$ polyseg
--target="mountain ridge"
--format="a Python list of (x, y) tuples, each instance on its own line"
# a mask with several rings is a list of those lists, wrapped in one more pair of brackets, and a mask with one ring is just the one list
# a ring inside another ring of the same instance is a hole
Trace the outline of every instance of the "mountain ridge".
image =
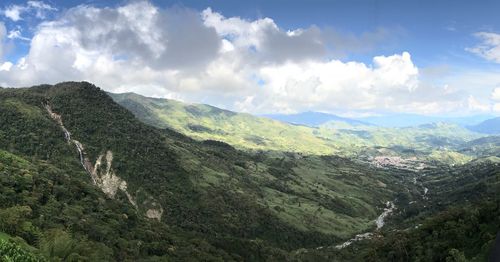
[(488, 134), (500, 134), (500, 117), (498, 117), (489, 119), (475, 125), (468, 126), (469, 129), (476, 132)]
[(373, 124), (359, 120), (343, 117), (337, 116), (337, 115), (319, 112), (307, 111), (309, 112), (304, 112), (293, 114), (265, 114), (261, 116), (269, 118), (276, 120), (293, 124), (302, 125), (313, 127), (318, 126), (327, 122), (335, 121), (342, 122), (355, 126), (360, 125), (373, 125)]
[[(2, 165), (17, 171), (10, 179), (17, 181), (16, 190), (30, 193), (26, 196), (4, 195), (9, 201), (0, 201), (0, 226), (10, 234), (24, 237), (29, 244), (45, 243), (52, 245), (50, 238), (88, 239), (85, 245), (93, 248), (95, 255), (107, 260), (113, 258), (119, 260), (158, 255), (173, 258), (180, 256), (170, 248), (185, 252), (195, 252), (193, 245), (198, 241), (207, 247), (197, 253), (208, 258), (216, 256), (232, 261), (248, 255), (249, 250), (259, 250), (262, 257), (287, 257), (287, 250), (337, 243), (355, 233), (374, 227), (378, 211), (383, 202), (392, 198), (397, 188), (392, 186), (371, 186), (379, 184), (392, 185), (394, 180), (400, 180), (392, 172), (379, 170), (341, 158), (305, 157), (290, 155), (277, 158), (264, 153), (252, 155), (218, 143), (196, 141), (170, 130), (163, 130), (143, 124), (131, 113), (116, 103), (103, 91), (89, 83), (67, 82), (51, 86), (47, 85), (24, 89), (0, 89), (0, 108), (2, 112), (0, 124), (0, 149), (7, 150), (21, 159), (30, 159), (33, 167), (29, 175), (45, 186), (33, 188), (31, 184), (21, 183), (24, 174), (6, 158)], [(30, 206), (33, 216), (26, 214), (18, 224), (30, 223), (35, 233), (23, 233), (23, 227), (3, 227), (2, 214), (18, 209), (13, 203), (22, 206)], [(80, 162), (78, 143), (83, 148), (90, 164), (86, 170)], [(148, 212), (157, 202), (163, 211), (154, 219), (148, 219)], [(144, 243), (140, 253), (136, 253), (134, 234)], [(56, 191), (59, 198), (47, 197), (52, 196), (50, 183), (60, 184)], [(86, 251), (71, 249), (73, 255), (82, 257)], [(115, 182), (111, 188), (101, 186), (107, 183), (104, 176)], [(11, 183), (1, 179), (0, 186), (4, 191)], [(111, 216), (99, 222), (94, 221), (105, 212)], [(49, 211), (52, 205), (60, 206), (61, 211)], [(53, 182), (52, 173), (62, 178)], [(37, 246), (43, 252), (52, 252), (42, 246)], [(154, 232), (141, 229), (156, 227)], [(381, 174), (374, 178), (367, 173)], [(35, 220), (42, 213), (45, 219)], [(315, 221), (304, 225), (303, 220)], [(353, 185), (352, 181), (365, 181)], [(60, 222), (68, 227), (59, 227)], [(115, 229), (119, 224), (123, 229)]]
[[(491, 201), (498, 187), (498, 160), (493, 155), (499, 152), (495, 138), (475, 140), (459, 150), (481, 152), (474, 161), (454, 166), (440, 161), (426, 161), (381, 147), (370, 148), (366, 153), (367, 158), (266, 151), (246, 151), (217, 140), (193, 139), (170, 128), (159, 128), (146, 124), (134, 113), (117, 103), (100, 88), (85, 82), (65, 82), (54, 85), (44, 85), (21, 89), (0, 89), (0, 237), (6, 235), (33, 252), (54, 260), (89, 260), (93, 261), (156, 260), (182, 261), (189, 257), (195, 260), (222, 261), (299, 261), (343, 259), (364, 260), (375, 254), (381, 259), (389, 256), (387, 247), (398, 241), (391, 232), (400, 233), (429, 217), (431, 222), (425, 222), (427, 228), (439, 228), (432, 223), (451, 220), (448, 215), (443, 221), (439, 212), (448, 212), (454, 202), (469, 201), (485, 212), (468, 214), (468, 209), (454, 211), (453, 221), (463, 213), (473, 217), (493, 209)], [(450, 246), (464, 250), (467, 257), (485, 256), (487, 248), (480, 249), (473, 243), (452, 245), (447, 238), (432, 241), (445, 241), (444, 248), (428, 247), (437, 250), (432, 254), (414, 254), (428, 260), (445, 259)], [(234, 114), (209, 107), (188, 107), (189, 114), (225, 117)], [(476, 219), (485, 225), (481, 227), (483, 240), (490, 243), (495, 223), (494, 217), (482, 216)], [(383, 214), (388, 201), (393, 202), (396, 208), (381, 228), (377, 229), (376, 218)], [(374, 235), (341, 249), (334, 248), (356, 235), (374, 231)], [(406, 237), (421, 246), (425, 245), (425, 234), (415, 228)], [(430, 126), (431, 132), (443, 132), (446, 137), (454, 127)], [(454, 223), (468, 232), (472, 230), (458, 220)], [(142, 104), (136, 102), (134, 110), (140, 109)], [(151, 108), (146, 107), (145, 116), (149, 116)], [(445, 226), (443, 234), (452, 234)], [(393, 253), (397, 257), (404, 257), (404, 253)]]
[(242, 150), (257, 151), (285, 151), (306, 154), (326, 155), (333, 154), (349, 157), (359, 156), (375, 147), (395, 148), (399, 147), (418, 151), (415, 156), (463, 163), (474, 157), (473, 151), (463, 151), (473, 155), (463, 155), (459, 152), (453, 151), (457, 145), (483, 136), (455, 124), (428, 124), (417, 127), (395, 128), (381, 127), (369, 125), (351, 125), (346, 122), (332, 121), (324, 123), (316, 127), (310, 127), (302, 125), (295, 125), (261, 117), (233, 112), (202, 104), (190, 104), (168, 99), (150, 98), (135, 94), (109, 94), (117, 102), (129, 110), (143, 122), (159, 128), (170, 128), (198, 140), (217, 140), (222, 141)]

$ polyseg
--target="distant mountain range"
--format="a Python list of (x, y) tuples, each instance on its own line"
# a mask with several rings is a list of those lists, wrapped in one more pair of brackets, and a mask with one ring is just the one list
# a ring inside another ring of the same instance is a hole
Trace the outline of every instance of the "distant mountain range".
[[(197, 140), (215, 140), (224, 142), (239, 149), (249, 150), (280, 151), (322, 155), (329, 154), (360, 157), (372, 155), (370, 148), (384, 147), (399, 154), (404, 151), (419, 155), (424, 158), (456, 163), (461, 163), (470, 160), (471, 156), (453, 151), (464, 143), (483, 136), (459, 125), (440, 122), (402, 128), (376, 126), (370, 123), (323, 113), (311, 112), (286, 116), (274, 115), (275, 119), (234, 112), (202, 104), (190, 104), (168, 99), (151, 98), (132, 93), (116, 94), (108, 93), (119, 104), (132, 112), (137, 118), (146, 123), (162, 129), (166, 128), (174, 130)], [(474, 151), (463, 151), (469, 154), (474, 155)]]
[[(355, 126), (359, 126), (364, 125), (368, 126), (373, 125), (383, 127), (413, 127), (428, 124), (442, 122), (460, 125), (461, 126), (468, 126), (480, 124), (483, 121), (493, 118), (495, 116), (489, 115), (477, 115), (462, 117), (447, 117), (429, 116), (413, 114), (391, 114), (376, 116), (353, 118), (342, 117), (337, 115), (319, 112), (301, 112), (303, 113), (291, 114), (267, 114), (262, 116), (280, 121), (298, 125), (303, 125), (312, 127), (316, 127), (329, 122), (343, 122)], [(480, 132), (484, 134), (489, 132)], [(473, 131), (479, 132), (478, 129)]]
[(303, 113), (291, 114), (267, 114), (262, 116), (284, 122), (300, 125), (304, 125), (313, 127), (318, 126), (325, 123), (333, 121), (340, 122), (344, 122), (354, 126), (363, 125), (373, 125), (370, 123), (366, 122), (349, 118), (342, 117), (335, 115), (326, 113), (316, 112), (301, 112)]
[(496, 117), (496, 118), (489, 119), (482, 122), (476, 125), (468, 126), (469, 129), (476, 132), (488, 134), (500, 134), (500, 117)]
[[(472, 261), (484, 261), (500, 225), (498, 203), (500, 155), (500, 137), (478, 134), (456, 124), (436, 123), (404, 128), (392, 128), (348, 123), (329, 118), (327, 122), (316, 127), (290, 124), (266, 118), (233, 112), (202, 104), (189, 104), (171, 100), (144, 97), (136, 94), (110, 94), (87, 82), (67, 82), (54, 85), (43, 85), (30, 88), (0, 88), (0, 261), (186, 261), (296, 261), (407, 261), (409, 257), (419, 261), (448, 261), (449, 255), (459, 254)], [(357, 244), (358, 236), (366, 236)]]
[(413, 114), (390, 114), (388, 115), (359, 118), (360, 121), (362, 121), (374, 124), (378, 126), (391, 127), (401, 127), (416, 126), (425, 124), (441, 122), (450, 123), (456, 124), (462, 126), (473, 125), (478, 124), (483, 121), (491, 118), (495, 116), (489, 115), (477, 115), (462, 117), (448, 117), (428, 116)]

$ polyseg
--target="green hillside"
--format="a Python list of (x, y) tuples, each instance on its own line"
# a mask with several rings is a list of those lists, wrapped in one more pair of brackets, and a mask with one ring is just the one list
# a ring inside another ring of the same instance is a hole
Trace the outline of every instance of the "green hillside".
[(115, 101), (129, 110), (143, 122), (161, 128), (170, 128), (198, 140), (210, 139), (223, 141), (241, 149), (284, 151), (324, 155), (332, 154), (353, 157), (362, 155), (375, 147), (382, 147), (399, 155), (405, 150), (407, 155), (416, 156), (426, 160), (437, 160), (449, 163), (464, 163), (472, 159), (474, 155), (466, 155), (456, 151), (455, 147), (473, 139), (479, 139), (482, 135), (470, 131), (457, 125), (441, 123), (404, 128), (388, 128), (357, 124), (353, 125), (343, 122), (335, 121), (323, 124), (316, 128), (289, 124), (251, 115), (233, 112), (202, 104), (187, 104), (173, 100), (144, 97), (133, 93), (109, 94)]
[(498, 159), (487, 158), (473, 161), (465, 165), (452, 168), (445, 166), (437, 166), (419, 173), (415, 182), (418, 186), (420, 193), (420, 200), (408, 191), (398, 195), (396, 203), (398, 209), (388, 222), (385, 230), (371, 239), (358, 241), (356, 244), (340, 250), (330, 247), (319, 249), (306, 249), (296, 254), (298, 260), (305, 261), (453, 261), (487, 261), (495, 241), (496, 234), (500, 231), (500, 165)]
[[(385, 202), (392, 199), (401, 188), (395, 185), (406, 179), (389, 170), (381, 170), (342, 158), (280, 154), (278, 158), (266, 153), (252, 154), (237, 150), (227, 144), (215, 141), (198, 142), (173, 131), (154, 128), (140, 122), (128, 111), (115, 103), (108, 95), (91, 84), (70, 82), (51, 86), (41, 86), (24, 89), (0, 89), (0, 171), (1, 177), (0, 230), (23, 239), (47, 257), (117, 260), (160, 257), (177, 260), (188, 254), (209, 260), (220, 258), (230, 260), (259, 255), (253, 259), (288, 256), (286, 251), (302, 247), (334, 244), (355, 234), (371, 229)], [(75, 148), (78, 144), (82, 150), (81, 156)], [(71, 134), (65, 137), (64, 129)]]
[[(467, 200), (487, 208), (497, 189), (498, 160), (488, 153), (490, 143), (475, 142), (460, 144), (464, 154), (474, 151), (471, 146), (482, 145), (484, 157), (463, 165), (451, 166), (438, 161), (414, 162), (397, 158), (408, 157), (416, 152), (404, 154), (407, 149), (395, 147), (367, 147), (360, 151), (366, 159), (292, 152), (240, 150), (224, 142), (197, 137), (193, 139), (169, 128), (160, 128), (145, 124), (136, 117), (138, 104), (134, 114), (118, 104), (106, 93), (89, 83), (66, 82), (52, 86), (48, 85), (19, 89), (0, 89), (0, 232), (15, 242), (6, 246), (36, 258), (45, 258), (50, 261), (184, 261), (188, 258), (195, 261), (307, 261), (316, 258), (362, 258), (368, 252), (375, 252), (377, 257), (386, 258), (390, 256), (384, 244), (380, 247), (368, 240), (341, 250), (334, 247), (361, 233), (383, 234), (391, 244), (392, 233), (417, 225), (444, 212), (456, 202)], [(378, 154), (393, 154), (397, 161), (408, 161), (410, 167), (394, 165), (377, 165)], [(233, 113), (205, 107), (218, 113), (208, 113), (214, 124), (225, 122), (227, 116), (236, 117)], [(384, 227), (377, 229), (377, 221), (392, 201), (395, 206)], [(481, 220), (487, 225), (483, 230), (488, 241), (495, 224), (490, 218)], [(468, 257), (477, 247), (478, 243), (469, 243), (458, 249)], [(250, 115), (241, 115), (244, 126), (256, 119)], [(291, 127), (279, 122), (270, 121), (274, 126)], [(143, 117), (156, 118), (147, 109)], [(410, 235), (421, 241), (429, 241), (419, 235)], [(312, 134), (311, 139), (325, 140)], [(182, 116), (175, 121), (182, 125)], [(292, 127), (297, 131), (307, 127)], [(314, 151), (314, 143), (307, 147)]]
[(212, 106), (200, 104), (187, 104), (173, 100), (150, 98), (131, 93), (123, 94), (109, 94), (115, 101), (132, 112), (142, 121), (160, 128), (170, 128), (193, 138), (200, 140), (210, 139), (223, 141), (236, 147), (257, 150), (271, 150), (300, 152), (312, 154), (330, 154), (338, 151), (334, 143), (326, 141), (315, 136), (312, 129), (308, 127), (292, 125), (266, 118), (257, 117), (247, 114), (234, 112), (217, 108)]

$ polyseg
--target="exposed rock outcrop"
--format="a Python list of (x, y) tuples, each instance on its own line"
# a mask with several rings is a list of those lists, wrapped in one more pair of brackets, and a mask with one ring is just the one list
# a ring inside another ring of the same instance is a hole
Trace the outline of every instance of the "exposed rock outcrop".
[[(85, 170), (89, 175), (96, 186), (101, 189), (103, 193), (111, 199), (114, 199), (119, 190), (125, 194), (130, 204), (136, 208), (139, 212), (139, 207), (136, 200), (128, 191), (127, 182), (118, 176), (112, 168), (113, 157), (113, 153), (111, 150), (107, 150), (105, 154), (99, 155), (96, 160), (93, 166), (85, 152), (83, 144), (71, 137), (71, 133), (69, 131), (64, 125), (62, 118), (59, 114), (53, 112), (49, 104), (45, 104), (44, 107), (47, 111), (52, 119), (58, 124), (63, 131), (66, 139), (69, 144), (74, 144), (79, 154), (81, 164)], [(144, 203), (143, 211), (146, 208), (145, 216), (151, 219), (155, 219), (160, 220), (163, 213), (163, 208), (151, 196), (150, 199)]]

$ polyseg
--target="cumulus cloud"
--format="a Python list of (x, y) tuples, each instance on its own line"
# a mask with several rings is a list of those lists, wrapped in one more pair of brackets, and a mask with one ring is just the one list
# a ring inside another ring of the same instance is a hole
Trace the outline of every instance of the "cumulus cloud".
[(41, 82), (52, 82), (70, 79), (85, 79), (112, 86), (151, 82), (155, 85), (164, 85), (169, 83), (168, 79), (198, 67), (203, 67), (217, 56), (221, 42), (214, 29), (204, 26), (199, 14), (186, 9), (160, 10), (147, 2), (137, 2), (116, 8), (97, 8), (89, 6), (81, 6), (71, 9), (57, 21), (41, 22), (31, 41), (31, 48), (23, 63), (25, 69), (19, 70), (11, 76), (12, 82), (25, 85)]
[(380, 110), (402, 112), (416, 112), (430, 114), (449, 112), (463, 107), (467, 100), (462, 99), (446, 85), (441, 87), (419, 83), (419, 70), (413, 63), (409, 53), (404, 52), (400, 54), (375, 57), (371, 65), (358, 62), (343, 62), (339, 60), (288, 62), (279, 65), (273, 64), (262, 64), (257, 67), (248, 68), (235, 72), (233, 76), (249, 76), (240, 81), (241, 85), (246, 84), (244, 88), (223, 91), (232, 92), (240, 98), (232, 98), (236, 101), (231, 108), (241, 111), (254, 112), (274, 112), (291, 113), (300, 111), (313, 110), (332, 112), (338, 112), (366, 110)]
[(222, 14), (215, 12), (210, 8), (206, 8), (202, 13), (205, 24), (215, 28), (221, 37), (229, 39), (234, 45), (233, 47), (243, 51), (248, 51), (252, 54), (252, 58), (258, 58), (262, 61), (279, 63), (289, 61), (314, 60), (323, 60), (327, 57), (337, 57), (345, 55), (345, 53), (362, 52), (371, 50), (376, 44), (388, 39), (392, 39), (395, 34), (391, 35), (387, 29), (379, 28), (373, 32), (366, 32), (358, 36), (351, 33), (343, 33), (333, 28), (325, 28), (321, 29), (316, 26), (311, 26), (304, 29), (286, 30), (280, 29), (273, 19), (269, 18), (263, 18), (252, 21), (243, 19), (239, 17), (232, 17), (226, 18)]
[[(72, 8), (62, 13), (56, 20), (40, 22), (31, 39), (29, 52), (18, 61), (5, 62), (0, 68), (1, 85), (26, 86), (43, 83), (53, 83), (69, 80), (87, 80), (111, 92), (131, 91), (150, 96), (174, 98), (189, 101), (204, 102), (236, 110), (257, 113), (305, 111), (303, 110), (334, 111), (340, 109), (355, 110), (380, 110), (432, 113), (454, 110), (466, 106), (478, 108), (477, 101), (465, 94), (459, 94), (449, 85), (438, 86), (421, 82), (421, 71), (413, 62), (409, 52), (377, 56), (369, 63), (338, 60), (332, 53), (347, 51), (350, 44), (355, 53), (363, 49), (361, 40), (374, 43), (387, 36), (387, 31), (380, 30), (357, 37), (353, 35), (342, 37), (340, 33), (314, 26), (289, 30), (282, 29), (270, 18), (250, 20), (237, 17), (225, 17), (209, 8), (201, 12), (183, 8), (161, 9), (147, 1), (139, 1), (112, 8), (83, 5)], [(8, 34), (13, 38), (23, 37), (21, 32), (12, 31)], [(6, 37), (6, 31), (0, 27), (0, 37)]]
[(198, 14), (191, 10), (181, 9), (160, 10), (148, 2), (137, 2), (114, 9), (110, 8), (101, 9), (87, 6), (82, 6), (72, 9), (61, 19), (55, 22), (42, 24), (39, 35), (49, 32), (54, 33), (64, 33), (61, 29), (72, 36), (70, 40), (81, 49), (89, 51), (97, 51), (101, 53), (123, 58), (130, 61), (154, 68), (180, 68), (191, 66), (202, 65), (216, 57), (220, 44), (220, 40), (213, 29), (204, 26)]
[(500, 63), (500, 34), (488, 32), (480, 32), (473, 34), (483, 42), (472, 48), (467, 48), (466, 50), (475, 54), (485, 59), (496, 63)]
[(313, 26), (306, 29), (299, 29), (291, 31), (282, 31), (271, 18), (258, 19), (254, 21), (248, 21), (238, 17), (226, 18), (219, 13), (212, 11), (209, 7), (202, 12), (205, 25), (214, 28), (220, 36), (227, 39), (235, 46), (232, 47), (237, 49), (241, 52), (247, 52), (251, 55), (251, 59), (258, 59), (263, 62), (274, 62), (299, 61), (309, 59), (318, 59), (323, 58), (326, 53), (326, 48), (323, 42), (322, 34), (319, 28)]

